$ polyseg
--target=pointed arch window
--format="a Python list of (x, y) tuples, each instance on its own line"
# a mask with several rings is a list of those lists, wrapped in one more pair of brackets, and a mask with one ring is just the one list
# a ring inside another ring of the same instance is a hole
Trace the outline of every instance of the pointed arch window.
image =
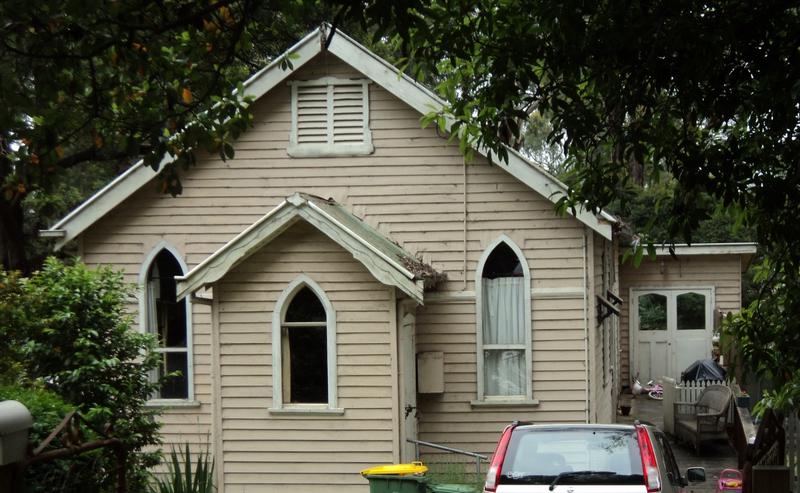
[(284, 410), (297, 411), (314, 411), (337, 410), (336, 322), (334, 310), (321, 288), (308, 277), (304, 275), (299, 277), (288, 286), (279, 299), (273, 317), (273, 391), (274, 411)]
[(161, 248), (151, 261), (146, 275), (145, 330), (158, 338), (158, 346), (156, 350), (161, 356), (160, 366), (150, 375), (153, 381), (161, 380), (165, 375), (174, 374), (165, 379), (161, 387), (153, 397), (155, 399), (180, 400), (189, 400), (193, 398), (192, 383), (191, 333), (189, 329), (190, 314), (186, 299), (177, 300), (175, 276), (183, 276), (184, 267), (168, 248)]
[(530, 400), (532, 396), (531, 319), (531, 297), (529, 268), (522, 252), (507, 236), (500, 236), (484, 253), (478, 267), (476, 285), (478, 340), (478, 401), (489, 400)]

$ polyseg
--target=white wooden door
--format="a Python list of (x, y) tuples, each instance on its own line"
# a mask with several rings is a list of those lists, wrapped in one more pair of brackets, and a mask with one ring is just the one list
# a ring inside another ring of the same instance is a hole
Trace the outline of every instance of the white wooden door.
[(643, 384), (650, 380), (660, 380), (664, 377), (671, 377), (679, 381), (681, 372), (696, 360), (711, 357), (711, 340), (713, 332), (713, 310), (714, 288), (665, 288), (631, 289), (631, 360), (633, 364), (633, 375), (639, 372), (639, 379)]
[(400, 356), (399, 360), (400, 366), (399, 370), (400, 374), (399, 380), (401, 385), (400, 416), (401, 427), (400, 434), (401, 442), (400, 446), (402, 463), (409, 463), (415, 460), (415, 445), (406, 441), (406, 439), (418, 439), (417, 389), (415, 331), (415, 316), (410, 313), (405, 313), (399, 323), (399, 348)]
[(674, 348), (676, 365), (674, 375), (679, 382), (681, 372), (697, 360), (712, 357), (713, 317), (713, 299), (714, 291), (710, 289), (686, 289), (673, 291), (676, 312), (674, 330)]

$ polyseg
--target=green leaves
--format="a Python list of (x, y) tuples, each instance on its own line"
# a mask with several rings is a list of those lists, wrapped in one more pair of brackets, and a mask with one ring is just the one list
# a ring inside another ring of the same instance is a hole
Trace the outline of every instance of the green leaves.
[(176, 450), (174, 446), (167, 461), (168, 473), (163, 477), (155, 477), (155, 483), (150, 485), (149, 489), (150, 493), (212, 493), (215, 489), (213, 482), (215, 462), (208, 451), (202, 451), (193, 456), (190, 449), (190, 445), (187, 441), (184, 446)]
[(45, 263), (42, 271), (25, 280), (13, 273), (5, 273), (0, 289), (0, 324), (10, 349), (0, 361), (0, 367), (13, 367), (13, 363), (24, 366), (24, 377), (40, 382), (78, 410), (98, 430), (106, 423), (113, 423), (127, 450), (137, 453), (131, 455), (134, 476), (143, 472), (143, 465), (154, 460), (152, 453), (143, 452), (144, 447), (159, 444), (158, 425), (153, 419), (158, 410), (146, 408), (147, 401), (159, 384), (149, 380), (149, 372), (158, 367), (159, 359), (155, 352), (155, 337), (132, 330), (132, 317), (126, 311), (127, 300), (134, 296), (134, 289), (123, 282), (123, 274), (106, 267), (91, 271), (82, 264), (68, 265), (51, 257)]
[[(179, 170), (195, 162), (189, 151), (213, 141), (221, 146), (240, 135), (250, 121), (246, 111), (248, 101), (231, 93), (242, 73), (235, 70), (237, 50), (249, 49), (253, 19), (261, 3), (244, 0), (225, 0), (214, 4), (184, 0), (163, 3), (75, 1), (57, 3), (34, 0), (21, 8), (13, 2), (0, 4), (3, 38), (0, 48), (0, 163), (2, 184), (26, 184), (24, 193), (9, 186), (2, 191), (3, 206), (21, 209), (21, 201), (32, 192), (54, 194), (59, 183), (53, 176), (88, 160), (134, 162), (144, 156), (147, 165), (158, 169), (165, 156), (172, 155)], [(2, 214), (3, 227), (20, 250), (24, 232), (8, 222), (13, 213)], [(179, 137), (191, 124), (198, 126), (191, 138)], [(181, 187), (172, 184), (166, 191), (177, 192)], [(177, 176), (168, 171), (164, 179)], [(224, 156), (232, 154), (225, 145)], [(25, 268), (24, 262), (12, 267)]]
[[(753, 228), (770, 259), (771, 276), (764, 278), (759, 304), (747, 309), (738, 320), (741, 353), (782, 389), (800, 388), (800, 349), (784, 359), (791, 367), (776, 361), (760, 349), (747, 346), (756, 340), (768, 347), (800, 332), (800, 291), (791, 288), (800, 276), (800, 249), (788, 246), (800, 244), (800, 167), (800, 115), (797, 98), (800, 76), (800, 53), (797, 49), (800, 14), (795, 6), (775, 0), (760, 2), (756, 10), (747, 0), (724, 0), (699, 3), (686, 0), (658, 0), (649, 2), (579, 1), (410, 0), (357, 11), (381, 33), (394, 33), (408, 55), (406, 63), (416, 75), (445, 79), (438, 88), (449, 104), (444, 113), (455, 121), (451, 129), (462, 140), (461, 149), (482, 148), (493, 158), (504, 160), (507, 145), (517, 145), (521, 123), (533, 109), (551, 117), (552, 135), (560, 136), (566, 157), (575, 161), (567, 195), (555, 203), (560, 214), (579, 206), (596, 211), (626, 196), (630, 187), (654, 187), (662, 180), (675, 179), (674, 193), (663, 197), (656, 214), (667, 224), (648, 223), (645, 229), (670, 241), (693, 242), (700, 237), (714, 207), (733, 213), (736, 228)], [(627, 257), (640, 262), (651, 239), (644, 236)], [(783, 316), (768, 317), (762, 310), (773, 310)], [(784, 397), (775, 400), (782, 405), (795, 401)], [(791, 375), (788, 381), (779, 381), (784, 373)]]

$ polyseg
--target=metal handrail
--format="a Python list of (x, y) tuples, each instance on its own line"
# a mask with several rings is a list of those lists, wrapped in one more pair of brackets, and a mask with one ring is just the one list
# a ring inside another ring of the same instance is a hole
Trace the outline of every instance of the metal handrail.
[(420, 460), (419, 446), (421, 445), (458, 454), (469, 456), (476, 459), (476, 480), (479, 484), (481, 471), (480, 470), (481, 460), (488, 460), (487, 456), (482, 455), (467, 451), (452, 448), (427, 442), (406, 438), (407, 442), (415, 444), (415, 454), (416, 460)]

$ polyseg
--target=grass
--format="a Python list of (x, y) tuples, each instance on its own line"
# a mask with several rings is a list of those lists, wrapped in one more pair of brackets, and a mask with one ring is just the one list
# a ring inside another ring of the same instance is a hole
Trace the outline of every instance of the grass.
[(452, 454), (437, 454), (436, 458), (424, 464), (429, 468), (427, 475), (431, 477), (430, 484), (456, 484), (469, 486), (473, 488), (477, 491), (482, 491), (483, 485), (485, 478), (485, 470), (486, 464), (482, 463), (481, 473), (476, 473), (476, 466), (475, 459), (469, 457)]

